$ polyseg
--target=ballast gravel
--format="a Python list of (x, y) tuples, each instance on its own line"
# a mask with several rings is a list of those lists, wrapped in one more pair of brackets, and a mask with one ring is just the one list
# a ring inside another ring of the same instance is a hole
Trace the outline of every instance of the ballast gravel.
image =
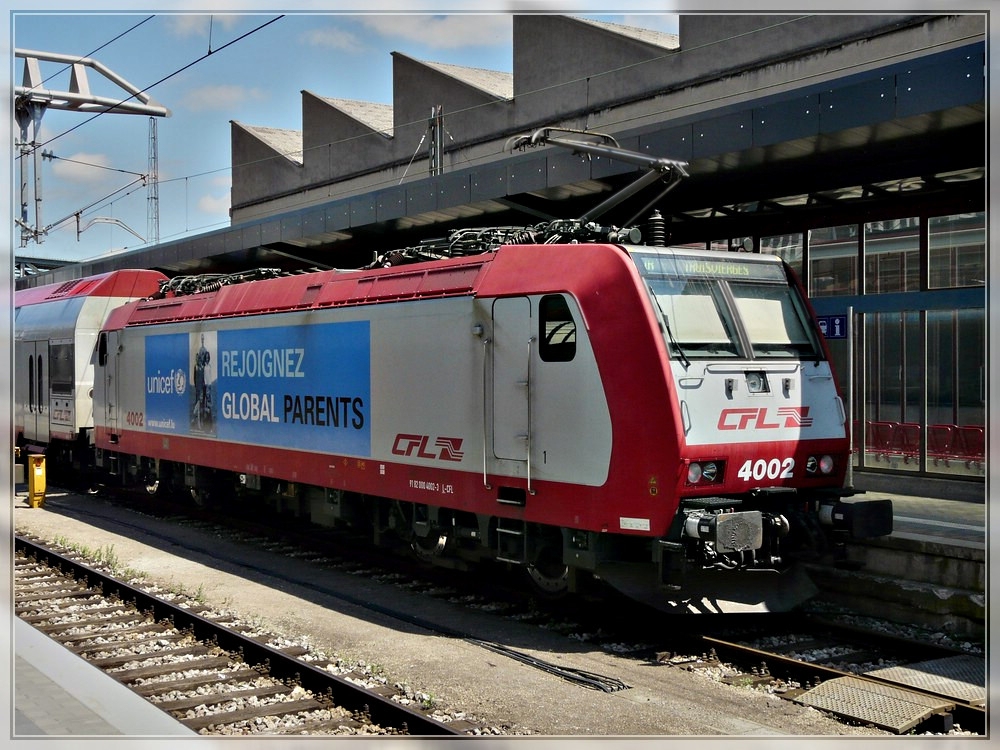
[[(63, 539), (93, 550), (112, 548), (117, 559), (141, 577), (144, 585), (196, 595), (200, 602), (290, 644), (301, 645), (330, 662), (323, 667), (373, 686), (393, 687), (395, 699), (425, 711), (442, 721), (468, 720), (479, 727), (473, 734), (555, 736), (886, 736), (882, 730), (846, 724), (813, 709), (793, 704), (767, 692), (719, 683), (716, 676), (665, 664), (653, 664), (589, 644), (585, 639), (504, 616), (502, 612), (412, 592), (389, 581), (328, 569), (299, 558), (293, 550), (278, 554), (219, 538), (210, 529), (183, 527), (113, 506), (98, 498), (52, 490), (42, 508), (31, 509), (22, 498), (14, 498), (14, 529), (48, 540)], [(561, 666), (618, 678), (630, 687), (610, 693), (585, 688), (462, 639), (450, 638), (352, 603), (360, 601), (436, 623)], [(345, 593), (347, 600), (328, 593), (324, 589)], [(274, 732), (295, 731), (287, 724)]]

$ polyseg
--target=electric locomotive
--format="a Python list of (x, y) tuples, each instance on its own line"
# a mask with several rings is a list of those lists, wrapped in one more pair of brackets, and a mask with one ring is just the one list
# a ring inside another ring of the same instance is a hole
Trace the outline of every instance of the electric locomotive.
[(101, 467), (156, 488), (162, 483), (190, 491), (198, 500), (220, 495), (264, 498), (320, 524), (369, 524), (377, 540), (390, 533), (408, 540), (422, 557), (452, 565), (491, 559), (524, 566), (538, 584), (552, 591), (568, 587), (579, 572), (592, 573), (630, 593), (694, 608), (786, 607), (802, 580), (787, 578), (791, 562), (823, 552), (834, 525), (859, 535), (887, 533), (892, 511), (882, 502), (844, 502), (842, 485), (849, 456), (843, 408), (825, 345), (790, 270), (777, 257), (595, 243), (507, 245), (477, 255), (350, 272), (327, 271), (219, 287), (214, 291), (133, 302), (114, 311), (98, 340), (95, 397), (97, 462)]
[[(321, 525), (351, 524), (368, 529), (376, 543), (401, 539), (423, 560), (458, 568), (492, 560), (524, 569), (538, 587), (553, 593), (571, 589), (588, 574), (668, 611), (723, 611), (790, 608), (814, 592), (799, 563), (834, 554), (844, 537), (882, 536), (892, 530), (891, 501), (858, 501), (843, 485), (850, 455), (846, 414), (825, 343), (794, 272), (776, 256), (669, 248), (654, 218), (647, 246), (636, 229), (600, 226), (597, 216), (623, 199), (616, 195), (583, 217), (522, 228), (455, 230), (444, 240), (384, 253), (367, 268), (286, 276), (268, 274), (164, 280), (156, 294), (118, 307), (107, 318), (94, 349), (94, 457), (98, 469), (122, 481), (187, 491), (197, 502), (234, 501), (236, 513), (257, 499)], [(635, 184), (681, 179), (683, 164), (544, 132), (530, 139), (636, 162), (650, 171)]]

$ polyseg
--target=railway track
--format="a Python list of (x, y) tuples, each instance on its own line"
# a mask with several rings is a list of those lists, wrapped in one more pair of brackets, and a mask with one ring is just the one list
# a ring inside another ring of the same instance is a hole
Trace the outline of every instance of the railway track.
[(19, 534), (15, 538), (15, 614), (179, 720), (189, 728), (203, 734), (295, 734), (460, 735), (473, 727), (466, 722), (445, 724), (323, 669), (324, 664), (302, 661), (303, 649), (278, 647), (246, 635), (176, 603), (160, 598), (112, 577), (85, 562), (57, 552)]
[(834, 714), (849, 722), (868, 724), (900, 735), (919, 730), (945, 733), (960, 727), (963, 731), (984, 735), (986, 727), (985, 657), (981, 654), (971, 654), (815, 617), (774, 619), (780, 626), (770, 633), (737, 633), (696, 636), (691, 645), (702, 650), (704, 657), (690, 661), (663, 653), (659, 660), (695, 668), (728, 666), (724, 681), (735, 685), (764, 686), (784, 698)]
[[(985, 733), (984, 657), (866, 629), (848, 628), (837, 622), (778, 615), (733, 616), (720, 620), (698, 618), (699, 633), (693, 633), (691, 618), (682, 623), (623, 601), (614, 606), (615, 617), (608, 618), (609, 607), (595, 607), (585, 599), (549, 603), (539, 599), (527, 605), (512, 589), (492, 588), (490, 603), (499, 615), (530, 622), (627, 657), (680, 668), (725, 671), (723, 681), (736, 685), (762, 688), (782, 697), (838, 716), (847, 722), (872, 725), (891, 732), (948, 731), (957, 724), (965, 732)], [(485, 603), (474, 577), (451, 575), (452, 571), (424, 570), (414, 577), (412, 564), (394, 565), (391, 556), (368, 555), (359, 545), (360, 562), (323, 558), (323, 539), (332, 532), (326, 529), (317, 536), (299, 526), (282, 528), (272, 519), (266, 526), (240, 521), (238, 530), (198, 508), (189, 515), (174, 515), (176, 507), (167, 515), (180, 524), (204, 528), (215, 537), (225, 534), (259, 549), (315, 560), (314, 564), (342, 569), (358, 568), (363, 575), (474, 607)], [(627, 684), (613, 677), (576, 672), (543, 662), (531, 665), (587, 687), (610, 692), (629, 689)], [(421, 621), (411, 623), (498, 651), (496, 646), (435, 623)], [(337, 547), (344, 551), (344, 538), (338, 535)], [(505, 655), (517, 659), (522, 656), (512, 650)], [(398, 612), (385, 612), (399, 619), (407, 619)]]

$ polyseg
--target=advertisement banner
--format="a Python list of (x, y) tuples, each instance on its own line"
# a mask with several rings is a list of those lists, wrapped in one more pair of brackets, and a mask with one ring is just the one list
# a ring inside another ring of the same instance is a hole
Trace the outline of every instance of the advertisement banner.
[(370, 402), (370, 334), (368, 321), (154, 335), (146, 337), (146, 425), (151, 431), (198, 436), (212, 436), (228, 441), (368, 457), (371, 449)]
[(145, 423), (148, 429), (169, 432), (186, 432), (188, 421), (188, 356), (189, 334), (171, 334), (146, 338), (145, 355)]

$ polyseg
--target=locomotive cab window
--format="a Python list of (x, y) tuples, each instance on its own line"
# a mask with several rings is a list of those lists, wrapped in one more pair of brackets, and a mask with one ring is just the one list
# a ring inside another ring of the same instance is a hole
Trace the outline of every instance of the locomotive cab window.
[(541, 298), (539, 305), (539, 355), (544, 362), (567, 362), (574, 359), (576, 351), (576, 324), (565, 298), (561, 295), (546, 295)]
[(822, 349), (801, 294), (791, 282), (780, 264), (732, 257), (726, 252), (717, 256), (643, 252), (633, 253), (638, 268), (648, 287), (671, 353), (685, 359), (733, 358), (754, 359), (796, 358), (817, 360), (822, 358)]
[(786, 285), (770, 284), (740, 283), (733, 282), (730, 286), (732, 294), (748, 335), (754, 358), (790, 358), (815, 359), (819, 357), (819, 346), (810, 326), (806, 322), (806, 313), (797, 296), (789, 293), (789, 289)]
[(650, 287), (656, 306), (662, 315), (670, 347), (672, 353), (702, 358), (735, 357), (739, 355), (739, 341), (735, 325), (718, 285), (697, 279), (659, 279), (651, 282)]

